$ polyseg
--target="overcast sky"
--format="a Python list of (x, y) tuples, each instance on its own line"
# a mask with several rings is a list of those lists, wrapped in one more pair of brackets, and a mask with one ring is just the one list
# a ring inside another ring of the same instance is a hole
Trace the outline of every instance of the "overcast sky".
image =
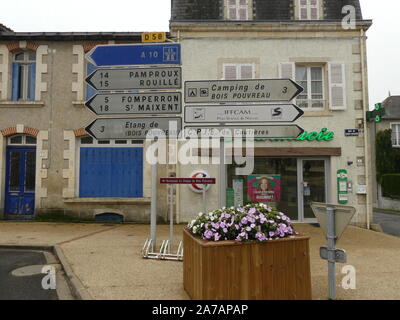
[[(0, 9), (0, 22), (17, 32), (28, 31), (158, 31), (168, 31), (170, 12), (170, 0), (135, 0), (131, 1), (121, 0), (73, 0), (65, 1), (43, 0), (29, 0), (7, 1), (3, 0)], [(400, 0), (360, 0), (362, 6), (364, 19), (373, 19), (374, 24), (368, 32), (369, 90), (371, 107), (374, 103), (384, 100), (390, 91), (392, 95), (400, 94), (400, 20), (398, 16), (400, 9)]]

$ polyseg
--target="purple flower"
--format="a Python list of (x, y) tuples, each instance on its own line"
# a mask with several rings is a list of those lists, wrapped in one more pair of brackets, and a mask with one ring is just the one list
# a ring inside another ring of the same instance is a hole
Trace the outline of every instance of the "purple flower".
[(214, 236), (214, 241), (218, 241), (221, 237), (217, 232)]
[(212, 238), (213, 234), (214, 233), (210, 230), (206, 230), (208, 231), (205, 231), (203, 235), (205, 239), (209, 239)]

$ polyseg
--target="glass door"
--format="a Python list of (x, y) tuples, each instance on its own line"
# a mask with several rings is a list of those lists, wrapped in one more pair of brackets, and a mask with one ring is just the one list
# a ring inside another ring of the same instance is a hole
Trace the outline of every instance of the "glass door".
[(325, 159), (299, 159), (298, 166), (299, 180), (300, 184), (299, 189), (299, 221), (310, 222), (317, 222), (310, 206), (310, 202), (327, 202), (327, 167), (328, 161)]

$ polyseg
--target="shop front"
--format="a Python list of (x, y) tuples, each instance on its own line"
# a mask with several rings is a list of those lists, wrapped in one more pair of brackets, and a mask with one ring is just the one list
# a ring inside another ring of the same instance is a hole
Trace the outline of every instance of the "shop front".
[(310, 202), (327, 202), (329, 195), (329, 185), (330, 157), (274, 157), (256, 156), (254, 160), (254, 170), (252, 174), (247, 176), (239, 176), (235, 175), (236, 165), (227, 165), (227, 183), (226, 202), (227, 206), (232, 206), (244, 204), (261, 202), (277, 208), (289, 216), (292, 220), (302, 222), (316, 222), (310, 206)]

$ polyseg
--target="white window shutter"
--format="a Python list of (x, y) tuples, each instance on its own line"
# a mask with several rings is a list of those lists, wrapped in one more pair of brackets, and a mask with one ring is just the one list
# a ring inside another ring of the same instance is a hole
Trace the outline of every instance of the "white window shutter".
[(223, 79), (226, 80), (237, 80), (237, 66), (233, 65), (224, 65), (223, 68)]
[(329, 85), (329, 108), (332, 110), (344, 110), (347, 108), (347, 104), (345, 78), (345, 65), (342, 63), (328, 63)]
[(241, 68), (241, 74), (240, 79), (254, 79), (254, 70), (253, 65), (242, 65)]
[(293, 80), (294, 82), (295, 80), (295, 63), (293, 62), (284, 62), (279, 64), (279, 78), (288, 78)]

